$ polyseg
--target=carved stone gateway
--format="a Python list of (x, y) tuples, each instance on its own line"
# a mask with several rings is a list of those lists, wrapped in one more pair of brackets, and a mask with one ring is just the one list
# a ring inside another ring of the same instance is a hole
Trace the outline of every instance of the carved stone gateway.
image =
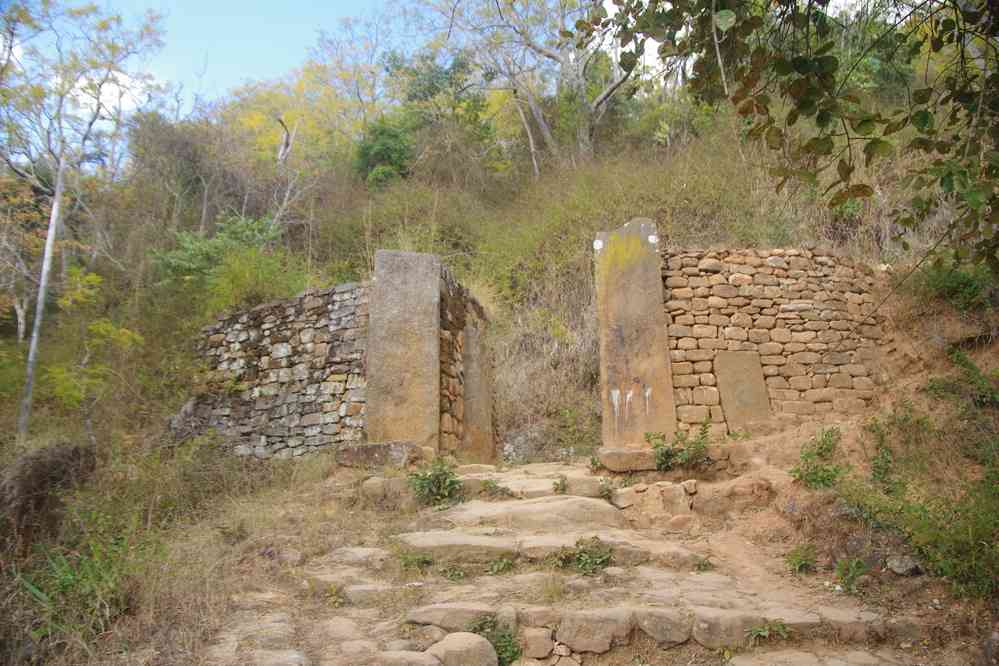
[[(618, 449), (651, 450), (644, 434), (659, 431), (670, 437), (677, 429), (666, 330), (660, 261), (657, 251), (657, 231), (651, 220), (635, 219), (616, 231), (599, 233), (594, 243), (601, 382), (603, 460), (605, 465), (618, 467), (622, 456)], [(642, 458), (647, 468), (650, 456), (634, 453), (631, 463), (620, 462), (634, 469), (634, 459)]]

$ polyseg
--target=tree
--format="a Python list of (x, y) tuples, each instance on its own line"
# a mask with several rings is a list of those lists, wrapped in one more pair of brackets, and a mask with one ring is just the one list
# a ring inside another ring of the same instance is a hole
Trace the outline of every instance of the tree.
[[(554, 94), (568, 101), (572, 108), (576, 153), (585, 159), (593, 155), (595, 131), (603, 119), (611, 101), (634, 71), (643, 43), (639, 39), (635, 50), (627, 52), (614, 64), (612, 75), (596, 90), (588, 85), (590, 70), (611, 46), (613, 28), (602, 0), (418, 0), (434, 19), (432, 26), (438, 37), (458, 42), (460, 48), (476, 54), (479, 66), (513, 90), (525, 101), (549, 151), (557, 154), (559, 150), (550, 120), (542, 105), (542, 96)], [(574, 38), (570, 29), (584, 24), (591, 27)]]
[[(87, 169), (98, 170), (108, 162), (108, 139), (119, 130), (122, 97), (143, 78), (126, 68), (135, 57), (160, 44), (156, 17), (150, 14), (135, 30), (126, 26), (119, 15), (103, 13), (93, 6), (72, 7), (53, 2), (43, 2), (31, 18), (39, 36), (23, 46), (22, 53), (8, 68), (0, 106), (0, 157), (11, 171), (52, 200), (38, 284), (37, 299), (27, 362), (25, 387), (17, 424), (18, 438), (23, 441), (27, 437), (38, 352), (53, 258), (68, 181), (75, 178), (77, 186), (85, 178)], [(77, 195), (72, 202), (74, 207), (83, 203)]]
[[(843, 48), (843, 23), (828, 13), (828, 2), (733, 0), (623, 0), (616, 18), (580, 27), (583, 34), (615, 24), (622, 45), (653, 37), (661, 43), (660, 53), (693, 60), (692, 90), (703, 98), (726, 96), (750, 126), (748, 137), (761, 140), (776, 153), (778, 189), (793, 178), (818, 187), (821, 177), (831, 206), (874, 195), (874, 190), (859, 174), (900, 148), (915, 155), (907, 182), (915, 193), (908, 206), (897, 211), (896, 221), (905, 229), (921, 227), (944, 207), (954, 210), (931, 249), (947, 245), (957, 257), (987, 263), (999, 275), (999, 5), (988, 0), (884, 0), (875, 19), (876, 31), (853, 31), (848, 48)], [(906, 86), (905, 102), (898, 108), (886, 107), (883, 99), (865, 93), (857, 78), (874, 55), (900, 69), (918, 61), (920, 76)]]

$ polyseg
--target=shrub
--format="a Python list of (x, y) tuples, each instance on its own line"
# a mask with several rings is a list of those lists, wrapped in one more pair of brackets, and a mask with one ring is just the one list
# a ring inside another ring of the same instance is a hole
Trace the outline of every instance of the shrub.
[(453, 466), (442, 458), (437, 458), (429, 465), (423, 467), (408, 476), (408, 481), (418, 500), (425, 505), (453, 504), (462, 500), (463, 483), (458, 479)]
[(489, 575), (500, 575), (508, 573), (514, 569), (515, 565), (514, 561), (509, 558), (503, 557), (495, 560), (490, 563), (487, 570)]
[(499, 666), (510, 666), (520, 658), (522, 652), (516, 637), (508, 627), (499, 625), (494, 615), (485, 615), (470, 623), (468, 630), (485, 638), (492, 644), (497, 654)]
[(792, 477), (802, 482), (811, 489), (832, 488), (844, 472), (845, 468), (831, 463), (841, 437), (841, 432), (835, 426), (822, 430), (809, 442), (802, 446), (799, 465), (789, 471)]
[(810, 544), (800, 544), (790, 551), (785, 557), (785, 561), (791, 572), (795, 574), (811, 573), (816, 571), (816, 549), (814, 545)]
[(664, 433), (645, 433), (645, 440), (652, 445), (655, 452), (657, 471), (668, 471), (675, 468), (695, 469), (710, 462), (707, 452), (707, 448), (710, 442), (710, 425), (706, 422), (700, 426), (696, 435), (692, 437), (686, 432), (676, 431), (672, 444), (667, 444)]
[(290, 297), (304, 290), (308, 282), (307, 274), (299, 265), (293, 256), (283, 251), (269, 251), (254, 246), (234, 250), (224, 255), (219, 265), (215, 266), (207, 276), (206, 308), (208, 315), (228, 310), (252, 307), (273, 300)]
[(940, 261), (936, 261), (921, 271), (921, 281), (923, 288), (931, 294), (947, 301), (959, 310), (966, 311), (980, 310), (990, 306), (994, 303), (996, 292), (995, 278), (991, 275), (987, 266), (983, 265), (968, 266)]
[(574, 548), (563, 548), (549, 557), (549, 563), (558, 568), (573, 568), (583, 575), (595, 575), (611, 564), (613, 551), (612, 547), (596, 537), (588, 539), (581, 539), (577, 541)]
[(868, 572), (868, 566), (864, 561), (858, 558), (848, 558), (837, 561), (836, 568), (836, 575), (843, 587), (845, 591), (852, 593), (856, 591), (857, 582), (860, 577)]
[(433, 558), (427, 553), (404, 551), (398, 554), (399, 560), (403, 570), (414, 570), (423, 573), (433, 566), (434, 562)]
[(769, 620), (760, 625), (747, 629), (745, 633), (748, 642), (750, 646), (754, 646), (761, 642), (784, 640), (788, 639), (791, 635), (791, 631), (782, 620)]

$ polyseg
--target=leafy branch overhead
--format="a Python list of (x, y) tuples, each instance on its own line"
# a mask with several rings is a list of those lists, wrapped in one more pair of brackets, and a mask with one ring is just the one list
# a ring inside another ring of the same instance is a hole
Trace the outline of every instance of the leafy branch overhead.
[[(745, 123), (745, 136), (762, 142), (777, 155), (771, 173), (778, 181), (778, 193), (792, 179), (823, 191), (831, 207), (877, 194), (869, 179), (880, 160), (896, 154), (912, 155), (904, 184), (916, 194), (893, 214), (902, 229), (916, 229), (945, 211), (952, 211), (943, 238), (959, 256), (988, 264), (995, 273), (999, 268), (999, 6), (987, 1), (929, 0), (915, 3), (889, 0), (880, 13), (864, 17), (865, 34), (859, 43), (826, 1), (813, 2), (738, 0), (614, 0), (620, 12), (612, 19), (597, 15), (594, 22), (576, 25), (583, 38), (598, 28), (615, 25), (621, 46), (641, 53), (649, 39), (659, 43), (658, 54), (691, 74), (687, 82), (696, 96), (710, 102), (727, 97)], [(862, 84), (873, 67), (880, 76), (894, 76), (904, 82), (903, 96), (887, 107)], [(634, 63), (635, 55), (627, 50), (622, 57), (622, 68)]]

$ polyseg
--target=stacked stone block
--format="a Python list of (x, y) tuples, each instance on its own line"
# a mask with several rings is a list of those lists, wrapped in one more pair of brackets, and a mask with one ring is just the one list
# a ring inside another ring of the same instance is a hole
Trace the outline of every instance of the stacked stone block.
[(887, 340), (882, 314), (874, 313), (877, 279), (868, 267), (818, 250), (800, 249), (681, 251), (663, 257), (664, 296), (677, 417), (680, 429), (688, 429), (707, 420), (718, 430), (726, 429), (726, 416), (717, 385), (715, 361), (718, 350), (758, 352), (773, 412), (798, 415), (853, 412), (861, 409), (872, 399), (879, 377), (876, 362), (878, 344)]
[(211, 368), (205, 375), (206, 388), (194, 406), (196, 421), (219, 432), (235, 453), (263, 458), (295, 456), (337, 443), (361, 440), (364, 436), (366, 389), (364, 362), (368, 313), (368, 288), (361, 284), (343, 284), (327, 290), (308, 292), (294, 299), (262, 305), (246, 312), (224, 317), (204, 329), (199, 348)]

